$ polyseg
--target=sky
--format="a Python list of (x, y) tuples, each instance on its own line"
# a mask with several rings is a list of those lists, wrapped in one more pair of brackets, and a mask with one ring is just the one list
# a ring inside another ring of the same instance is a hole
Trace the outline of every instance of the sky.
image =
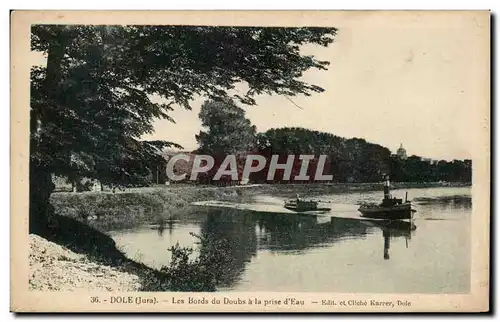
[[(401, 143), (410, 155), (446, 160), (472, 158), (470, 128), (479, 124), (473, 124), (475, 107), (489, 97), (484, 96), (486, 52), (485, 34), (489, 27), (472, 17), (455, 16), (444, 19), (427, 15), (410, 19), (389, 19), (374, 14), (357, 19), (342, 19), (334, 26), (340, 29), (335, 42), (327, 48), (308, 48), (307, 52), (315, 55), (318, 59), (330, 61), (329, 70), (308, 72), (305, 79), (326, 89), (324, 93), (291, 98), (299, 108), (283, 96), (257, 96), (257, 106), (243, 106), (247, 112), (247, 116), (259, 131), (286, 126), (295, 126), (328, 132), (347, 138), (358, 137), (384, 146), (395, 152)], [(201, 124), (197, 116), (204, 98), (198, 98), (193, 102), (191, 111), (178, 109), (171, 114), (177, 124), (162, 120), (155, 122), (155, 133), (144, 137), (148, 139), (165, 139), (179, 143), (189, 150), (197, 147), (194, 135), (200, 131)]]
[[(309, 97), (301, 96), (292, 97), (293, 103), (281, 96), (257, 96), (257, 106), (242, 106), (246, 111), (247, 116), (259, 131), (282, 127), (302, 127), (331, 133), (348, 138), (357, 137), (386, 147), (395, 152), (401, 143), (410, 155), (447, 160), (473, 158), (475, 139), (473, 128), (479, 126), (484, 109), (480, 110), (489, 99), (489, 21), (472, 14), (433, 14), (393, 15), (364, 12), (364, 14), (340, 15), (333, 22), (333, 26), (339, 28), (336, 41), (327, 48), (308, 46), (303, 52), (331, 62), (328, 71), (309, 70), (304, 76), (304, 80), (323, 87), (326, 91)], [(177, 124), (164, 120), (157, 120), (154, 124), (155, 133), (141, 138), (174, 141), (189, 151), (197, 147), (195, 136), (202, 129), (198, 113), (205, 98), (197, 97), (192, 103), (192, 110), (188, 111), (179, 107), (169, 114)]]

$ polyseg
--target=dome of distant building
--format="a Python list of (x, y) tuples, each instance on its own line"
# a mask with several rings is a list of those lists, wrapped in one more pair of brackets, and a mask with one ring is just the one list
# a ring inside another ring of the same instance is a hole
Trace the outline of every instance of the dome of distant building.
[(406, 151), (403, 147), (403, 146), (401, 142), (400, 146), (397, 151), (397, 155), (400, 159), (404, 159), (403, 160), (407, 158), (407, 155)]

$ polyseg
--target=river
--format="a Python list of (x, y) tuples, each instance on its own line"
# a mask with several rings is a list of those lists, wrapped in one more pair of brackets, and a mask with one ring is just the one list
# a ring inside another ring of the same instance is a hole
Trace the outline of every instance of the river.
[(168, 223), (165, 227), (142, 226), (134, 229), (109, 232), (119, 247), (129, 257), (156, 268), (170, 264), (169, 248), (177, 243), (182, 246), (197, 248), (196, 239), (191, 233), (199, 234), (207, 233), (230, 242), (230, 266), (219, 291), (265, 291), (365, 293), (468, 293), (470, 288), (470, 225), (472, 204), (470, 187), (456, 188), (405, 189), (392, 191), (394, 196), (404, 198), (405, 191), (416, 206), (417, 211), (414, 222), (418, 228), (411, 230), (409, 225), (398, 227), (385, 227), (376, 222), (358, 220), (356, 203), (360, 201), (380, 201), (382, 192), (346, 193), (314, 197), (327, 202), (332, 209), (327, 216), (305, 216), (276, 212), (283, 204), (283, 198), (263, 195), (247, 198), (238, 209), (223, 207), (193, 206), (188, 216)]

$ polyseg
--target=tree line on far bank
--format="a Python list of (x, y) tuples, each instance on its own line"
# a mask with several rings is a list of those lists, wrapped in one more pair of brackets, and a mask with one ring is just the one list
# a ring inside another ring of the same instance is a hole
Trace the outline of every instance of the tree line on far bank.
[[(345, 138), (329, 133), (297, 127), (272, 128), (264, 132), (257, 132), (256, 128), (245, 115), (245, 110), (230, 99), (208, 100), (203, 103), (199, 115), (203, 128), (196, 136), (199, 148), (190, 152), (191, 158), (188, 162), (180, 160), (175, 163), (174, 172), (178, 175), (186, 173), (188, 182), (202, 184), (228, 185), (240, 183), (246, 158), (251, 154), (264, 156), (267, 162), (265, 167), (260, 171), (250, 174), (248, 183), (306, 183), (319, 182), (314, 180), (319, 155), (325, 155), (326, 159), (322, 174), (333, 176), (333, 180), (326, 182), (341, 183), (364, 183), (380, 182), (387, 173), (393, 182), (453, 182), (470, 183), (472, 175), (472, 160), (429, 160), (413, 155), (405, 159), (401, 159), (387, 148), (360, 138)], [(123, 162), (122, 165), (128, 174), (119, 180), (123, 185), (144, 186), (155, 184), (163, 184), (167, 182), (166, 167), (168, 159), (178, 152), (172, 152), (142, 160)], [(196, 181), (189, 180), (195, 154), (204, 154), (213, 156), (216, 164), (209, 172), (198, 174)], [(290, 179), (283, 178), (284, 170), (278, 170), (272, 180), (267, 179), (271, 155), (279, 155), (279, 163), (284, 165), (289, 155), (295, 155)], [(223, 175), (220, 180), (213, 180), (225, 157), (231, 154), (237, 155), (237, 164), (238, 180), (233, 180), (229, 175)], [(301, 166), (298, 155), (315, 155), (314, 159), (310, 160), (307, 172), (310, 181), (294, 181), (295, 176), (299, 175)], [(87, 187), (81, 187), (77, 190), (92, 190), (90, 183)]]
[[(212, 170), (198, 179), (202, 183), (215, 183), (210, 180), (218, 169), (224, 156), (234, 154), (238, 156), (238, 172), (240, 179), (246, 157), (250, 154), (258, 154), (267, 158), (266, 167), (258, 172), (252, 173), (249, 179), (253, 183), (268, 183), (291, 182), (300, 170), (300, 161), (298, 155), (327, 155), (323, 173), (333, 175), (333, 182), (345, 183), (378, 182), (382, 180), (384, 175), (388, 174), (392, 181), (405, 182), (471, 182), (472, 170), (472, 160), (432, 161), (413, 155), (404, 160), (392, 154), (388, 148), (357, 138), (348, 139), (329, 133), (297, 127), (275, 128), (259, 133), (245, 116), (245, 111), (231, 100), (217, 101), (210, 100), (204, 103), (199, 114), (204, 129), (196, 137), (199, 147), (193, 154), (207, 154), (216, 156), (216, 164)], [(278, 170), (272, 181), (267, 179), (268, 164), (272, 155), (280, 155), (280, 163), (286, 163), (286, 155), (296, 155), (290, 180), (282, 180), (283, 171)], [(310, 161), (307, 173), (313, 182), (318, 157)], [(223, 176), (222, 181), (231, 179), (227, 176)], [(190, 169), (184, 165), (187, 173)]]

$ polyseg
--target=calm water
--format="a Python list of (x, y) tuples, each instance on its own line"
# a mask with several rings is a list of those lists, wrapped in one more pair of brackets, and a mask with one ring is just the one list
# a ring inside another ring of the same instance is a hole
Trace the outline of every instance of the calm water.
[[(470, 227), (471, 199), (470, 188), (433, 188), (429, 189), (406, 189), (417, 208), (415, 223), (418, 229), (410, 231), (409, 225), (398, 227), (383, 227), (379, 223), (357, 220), (357, 201), (380, 201), (381, 193), (352, 193), (322, 196), (321, 200), (328, 201), (332, 209), (329, 215), (345, 218), (312, 217), (261, 211), (267, 204), (271, 210), (283, 204), (283, 199), (271, 196), (258, 196), (246, 201), (246, 209), (254, 207), (260, 212), (245, 210), (196, 206), (183, 220), (170, 223), (162, 230), (151, 226), (111, 233), (117, 244), (128, 256), (156, 268), (169, 264), (170, 256), (168, 248), (178, 243), (182, 246), (196, 247), (195, 238), (190, 233), (207, 233), (230, 242), (231, 268), (219, 290), (250, 291), (291, 291), (389, 293), (468, 293), (470, 285)], [(395, 190), (392, 195), (404, 198), (404, 191)]]

